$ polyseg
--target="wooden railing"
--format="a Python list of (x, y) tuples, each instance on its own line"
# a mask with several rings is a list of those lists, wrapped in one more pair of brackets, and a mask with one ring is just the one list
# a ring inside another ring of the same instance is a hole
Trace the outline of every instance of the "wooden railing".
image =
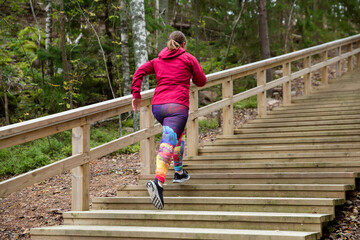
[[(141, 93), (142, 97), (142, 106), (140, 110), (140, 126), (141, 130), (94, 148), (90, 149), (90, 125), (95, 122), (130, 111), (132, 97), (128, 96), (32, 120), (0, 128), (0, 149), (17, 145), (72, 129), (72, 156), (40, 168), (4, 181), (0, 183), (0, 197), (5, 197), (9, 194), (68, 170), (72, 171), (72, 210), (89, 210), (89, 188), (90, 176), (89, 161), (94, 160), (118, 150), (122, 148), (140, 141), (141, 170), (142, 174), (149, 174), (155, 171), (155, 145), (154, 136), (162, 131), (161, 125), (155, 123), (151, 110), (151, 102), (154, 93), (153, 89)], [(342, 60), (348, 59), (348, 67), (349, 71), (353, 69), (352, 58), (356, 57), (358, 66), (360, 66), (360, 34), (354, 36), (265, 60), (207, 75), (208, 83), (203, 87), (190, 86), (190, 110), (187, 128), (187, 154), (193, 156), (198, 154), (199, 132), (198, 118), (214, 111), (222, 109), (223, 119), (223, 135), (232, 135), (234, 130), (233, 115), (233, 104), (257, 94), (259, 117), (266, 115), (266, 91), (283, 84), (283, 105), (291, 105), (291, 80), (304, 76), (305, 94), (309, 94), (311, 90), (310, 74), (315, 71), (321, 69), (323, 85), (328, 83), (327, 67), (332, 64), (342, 64)], [(216, 102), (201, 108), (198, 105), (198, 99), (199, 91), (218, 84), (222, 84), (222, 100)], [(257, 87), (235, 95), (233, 93), (233, 83), (240, 78), (253, 74), (257, 75)], [(280, 66), (283, 70), (283, 76), (266, 84), (266, 70)], [(291, 73), (291, 63), (302, 59), (304, 63), (304, 68), (296, 72)], [(321, 55), (321, 62), (314, 65), (310, 64), (313, 55)], [(328, 57), (328, 51), (336, 50), (338, 55), (330, 59)], [(345, 47), (347, 52), (341, 52)], [(337, 75), (341, 76), (340, 69)]]

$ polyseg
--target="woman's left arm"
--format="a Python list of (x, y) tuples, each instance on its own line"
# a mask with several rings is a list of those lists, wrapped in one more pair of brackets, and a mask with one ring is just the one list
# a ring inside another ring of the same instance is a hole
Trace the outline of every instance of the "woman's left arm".
[(191, 59), (192, 71), (192, 76), (193, 74), (192, 80), (195, 85), (199, 87), (201, 87), (205, 85), (207, 81), (206, 75), (205, 75), (201, 66), (197, 59), (196, 59), (193, 55)]

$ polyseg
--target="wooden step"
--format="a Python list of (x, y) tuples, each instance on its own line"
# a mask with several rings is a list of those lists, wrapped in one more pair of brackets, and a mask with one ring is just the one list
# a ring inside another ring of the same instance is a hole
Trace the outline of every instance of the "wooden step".
[[(312, 198), (346, 198), (346, 191), (354, 190), (354, 185), (340, 184), (218, 184), (214, 185), (210, 184), (177, 184), (179, 185), (172, 184), (170, 185), (164, 184), (164, 196), (174, 196), (197, 197), (202, 196), (221, 197), (289, 197)], [(148, 193), (144, 184), (142, 185), (130, 185), (121, 187), (117, 192), (117, 196), (148, 196)]]
[(326, 101), (327, 100), (331, 100), (335, 99), (338, 100), (350, 98), (354, 98), (359, 99), (360, 97), (360, 91), (355, 91), (357, 92), (349, 92), (334, 94), (329, 95), (329, 93), (322, 93), (320, 92), (308, 95), (306, 95), (295, 97), (291, 100), (294, 101), (305, 101), (318, 100), (322, 100)]
[[(165, 207), (166, 210), (171, 210), (218, 211), (256, 212), (281, 212), (304, 213), (322, 213), (335, 215), (335, 207), (344, 204), (344, 199), (336, 198), (285, 198), (255, 197), (164, 197)], [(92, 209), (96, 210), (105, 209), (110, 210), (114, 209), (123, 210), (127, 209), (138, 210), (153, 210), (154, 208), (149, 197), (104, 197), (92, 199)]]
[[(190, 173), (191, 181), (187, 181), (182, 184), (227, 184), (225, 183), (234, 184), (295, 184), (299, 183), (306, 184), (346, 184), (355, 185), (355, 179), (359, 177), (360, 174), (351, 172), (320, 172), (316, 173), (312, 172), (309, 173), (305, 172), (298, 173), (290, 172), (283, 172), (279, 173), (214, 173), (208, 174)], [(144, 184), (148, 181), (154, 179), (154, 174), (148, 175), (140, 175), (139, 184)], [(171, 183), (171, 179), (169, 179), (168, 184), (178, 184), (176, 183)]]
[(360, 101), (355, 101), (353, 102), (335, 102), (331, 103), (323, 102), (319, 102), (311, 104), (312, 103), (292, 103), (291, 105), (287, 106), (286, 105), (286, 109), (291, 110), (297, 109), (298, 110), (308, 109), (312, 109), (315, 113), (317, 109), (327, 109), (345, 107), (351, 107), (355, 105), (359, 105)]
[(267, 127), (262, 127), (258, 126), (257, 128), (245, 128), (235, 129), (234, 132), (235, 134), (239, 134), (246, 133), (244, 134), (255, 133), (267, 133), (294, 132), (300, 132), (304, 131), (308, 132), (317, 131), (322, 131), (343, 130), (359, 130), (360, 128), (360, 124), (349, 124), (345, 125), (341, 124), (339, 125), (330, 125), (308, 126), (291, 126), (273, 127), (275, 128)]
[(360, 107), (356, 108), (358, 109), (343, 110), (339, 109), (335, 111), (328, 110), (330, 111), (312, 112), (314, 111), (308, 112), (294, 113), (286, 111), (287, 110), (281, 111), (271, 111), (266, 114), (268, 115), (264, 115), (260, 117), (258, 116), (257, 115), (257, 119), (263, 119), (261, 120), (269, 119), (286, 118), (307, 117), (312, 117), (331, 116), (335, 116), (333, 115), (340, 116), (345, 115), (358, 114), (360, 111)]
[(207, 239), (238, 240), (236, 239), (247, 240), (314, 240), (318, 239), (318, 232), (284, 231), (245, 230), (225, 229), (180, 228), (158, 227), (121, 226), (87, 226), (65, 225), (61, 225), (59, 226), (40, 228), (35, 228), (31, 229), (31, 235), (33, 240), (72, 240), (76, 239), (95, 240), (135, 239), (157, 240), (158, 239)]
[(313, 116), (319, 113), (329, 113), (336, 114), (337, 112), (348, 111), (358, 112), (360, 108), (359, 106), (355, 106), (354, 105), (350, 106), (340, 106), (328, 108), (298, 108), (282, 107), (275, 108), (271, 111), (267, 111), (267, 115), (287, 114), (306, 113), (311, 113)]
[(189, 228), (210, 228), (233, 229), (273, 230), (298, 231), (318, 232), (322, 233), (322, 224), (333, 220), (334, 216), (330, 214), (287, 213), (257, 212), (202, 211), (148, 210), (94, 210), (92, 211), (71, 211), (63, 214), (65, 225), (87, 225), (110, 226), (141, 226), (154, 227), (159, 226)]
[(358, 137), (360, 134), (360, 130), (332, 130), (330, 131), (311, 131), (307, 132), (303, 131), (297, 132), (284, 132), (262, 133), (250, 133), (246, 134), (244, 133), (240, 134), (228, 135), (220, 135), (216, 136), (216, 141), (215, 142), (225, 140), (246, 140), (253, 141), (253, 139), (260, 140), (268, 141), (268, 139), (276, 140), (280, 138), (293, 139), (296, 141), (295, 139), (321, 138), (325, 138), (336, 139), (339, 137)]
[(273, 128), (294, 127), (301, 127), (305, 126), (314, 127), (322, 126), (343, 125), (356, 125), (354, 124), (360, 125), (360, 119), (352, 119), (348, 120), (344, 119), (346, 120), (333, 120), (313, 121), (308, 122), (310, 121), (287, 122), (281, 123), (273, 122), (269, 123), (265, 122), (263, 123), (250, 123), (243, 126), (243, 128)]
[(212, 154), (200, 156), (188, 156), (184, 157), (184, 163), (211, 164), (216, 164), (223, 163), (221, 164), (236, 163), (258, 163), (262, 162), (266, 163), (277, 162), (322, 162), (339, 161), (360, 160), (360, 152), (352, 152), (305, 152), (283, 153), (251, 153), (233, 154), (227, 155), (223, 154)]
[(206, 146), (198, 150), (200, 156), (203, 155), (214, 155), (212, 154), (221, 155), (231, 155), (235, 153), (243, 154), (261, 154), (284, 153), (296, 153), (309, 152), (313, 153), (324, 152), (358, 152), (360, 148), (360, 142), (356, 142), (350, 143), (322, 143), (310, 144), (302, 143), (298, 144), (294, 143), (285, 145), (283, 144), (269, 145), (250, 145), (240, 146), (236, 145), (230, 146)]
[(298, 122), (315, 121), (313, 122), (319, 121), (338, 120), (347, 119), (345, 120), (356, 119), (360, 119), (360, 113), (355, 113), (353, 112), (346, 115), (337, 115), (339, 114), (328, 116), (310, 116), (306, 117), (301, 115), (302, 116), (289, 117), (283, 118), (279, 116), (275, 118), (276, 117), (270, 118), (258, 118), (247, 122), (250, 124), (271, 123), (279, 123)]
[(330, 95), (328, 94), (316, 94), (306, 95), (303, 97), (295, 97), (291, 100), (293, 101), (300, 102), (309, 102), (307, 101), (320, 102), (338, 101), (355, 100), (360, 100), (360, 93), (358, 92), (354, 92), (352, 93), (343, 93)]
[[(270, 163), (266, 162), (256, 163), (239, 163), (217, 164), (200, 164), (184, 162), (184, 168), (188, 170), (190, 174), (197, 173), (210, 173), (208, 174), (217, 173), (245, 173), (284, 172), (356, 172), (360, 172), (360, 161), (335, 161), (333, 162), (284, 162)], [(174, 173), (173, 167), (170, 167), (169, 171), (168, 176), (172, 176)]]
[(203, 146), (240, 146), (244, 145), (248, 146), (255, 145), (270, 145), (274, 146), (281, 145), (295, 145), (308, 144), (315, 145), (319, 144), (336, 143), (360, 142), (360, 136), (324, 136), (320, 137), (295, 137), (297, 138), (290, 137), (274, 138), (276, 139), (270, 138), (262, 138), (248, 139), (244, 138), (240, 139), (233, 138), (227, 137), (229, 138), (224, 138), (216, 139), (216, 141), (210, 142), (205, 142)]

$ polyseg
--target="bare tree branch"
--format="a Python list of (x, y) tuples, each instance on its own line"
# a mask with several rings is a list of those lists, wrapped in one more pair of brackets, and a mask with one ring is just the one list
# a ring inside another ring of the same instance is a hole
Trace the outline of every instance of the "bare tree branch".
[(106, 62), (106, 58), (105, 53), (102, 46), (101, 41), (97, 32), (93, 25), (92, 25), (90, 21), (85, 14), (78, 1), (79, 0), (76, 0), (76, 1), (78, 5), (79, 9), (84, 17), (86, 21), (91, 27), (93, 30), (96, 37), (98, 41), (99, 46), (101, 51), (101, 53), (103, 57), (104, 64), (110, 89), (112, 93), (113, 98), (116, 98), (115, 92), (114, 92), (110, 78), (109, 73)]
[(294, 0), (294, 4), (293, 2), (289, 17), (288, 22), (286, 33), (285, 40), (284, 48), (286, 54), (287, 53), (288, 43), (288, 37), (290, 29), (291, 22), (293, 10), (294, 10), (294, 7), (296, 3), (296, 0)]
[(247, 1), (245, 0), (242, 5), (242, 7), (239, 14), (237, 19), (233, 27), (232, 32), (230, 37), (228, 46), (224, 61), (223, 66), (224, 71), (226, 67), (226, 62), (230, 49), (233, 39), (236, 27), (240, 21), (242, 14), (246, 6)]

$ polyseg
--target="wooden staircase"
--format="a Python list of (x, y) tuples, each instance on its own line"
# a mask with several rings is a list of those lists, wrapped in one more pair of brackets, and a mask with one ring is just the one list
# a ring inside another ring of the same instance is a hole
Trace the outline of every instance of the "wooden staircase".
[(165, 204), (164, 210), (155, 210), (146, 192), (145, 183), (154, 175), (142, 175), (137, 186), (126, 186), (118, 190), (118, 197), (98, 198), (93, 199), (93, 209), (89, 211), (72, 211), (64, 214), (64, 225), (30, 230), (33, 239), (183, 239), (306, 240), (313, 240), (321, 238), (323, 226), (334, 219), (335, 207), (344, 203), (347, 192), (355, 189), (360, 170), (360, 80), (345, 76), (340, 80), (331, 82), (329, 87), (320, 89), (312, 95), (295, 99), (291, 106), (278, 108), (262, 118), (256, 119), (236, 130), (234, 136), (219, 136), (216, 141), (206, 144), (199, 152), (199, 156), (188, 157), (184, 159), (185, 166), (192, 178), (184, 184), (171, 184), (173, 169), (168, 174), (168, 183), (164, 186)]

